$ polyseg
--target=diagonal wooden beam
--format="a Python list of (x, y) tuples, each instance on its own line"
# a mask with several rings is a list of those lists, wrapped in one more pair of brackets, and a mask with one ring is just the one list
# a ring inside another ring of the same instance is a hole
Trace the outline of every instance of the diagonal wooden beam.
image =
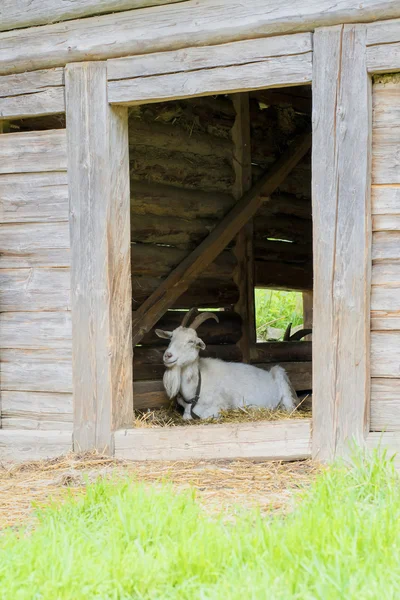
[(233, 207), (230, 211), (200, 245), (179, 264), (134, 314), (133, 329), (133, 345), (138, 344), (142, 338), (174, 303), (181, 294), (186, 291), (191, 284), (208, 265), (213, 262), (220, 253), (254, 215), (267, 196), (271, 195), (303, 157), (311, 147), (311, 132), (298, 137), (276, 162)]

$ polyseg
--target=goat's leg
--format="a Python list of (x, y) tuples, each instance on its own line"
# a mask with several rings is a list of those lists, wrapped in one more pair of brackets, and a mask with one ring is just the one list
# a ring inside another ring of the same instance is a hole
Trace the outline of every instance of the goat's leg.
[(191, 404), (185, 404), (183, 416), (182, 415), (183, 420), (192, 420), (191, 409)]

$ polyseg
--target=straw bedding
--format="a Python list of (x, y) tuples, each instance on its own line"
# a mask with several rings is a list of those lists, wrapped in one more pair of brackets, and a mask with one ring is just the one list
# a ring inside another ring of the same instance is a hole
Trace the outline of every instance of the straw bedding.
[(19, 526), (26, 523), (34, 525), (35, 521), (33, 514), (34, 507), (51, 502), (61, 503), (68, 493), (76, 495), (84, 493), (87, 481), (93, 481), (100, 477), (127, 477), (149, 484), (158, 485), (168, 480), (179, 490), (190, 486), (195, 488), (200, 502), (208, 512), (223, 512), (230, 518), (235, 515), (238, 506), (243, 507), (259, 506), (263, 512), (290, 510), (293, 493), (308, 486), (320, 468), (310, 461), (287, 463), (274, 462), (226, 461), (156, 462), (139, 463), (127, 462), (104, 456), (89, 453), (80, 455), (72, 454), (55, 459), (18, 465), (11, 467), (0, 466), (0, 529), (9, 526)]

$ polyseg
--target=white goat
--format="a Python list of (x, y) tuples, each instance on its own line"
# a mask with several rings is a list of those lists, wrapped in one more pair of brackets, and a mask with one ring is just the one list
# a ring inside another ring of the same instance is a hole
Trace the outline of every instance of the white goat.
[(281, 406), (284, 410), (291, 411), (296, 407), (297, 396), (284, 369), (275, 365), (269, 372), (247, 364), (226, 362), (219, 359), (209, 358), (199, 358), (199, 351), (205, 349), (205, 343), (197, 335), (196, 330), (206, 319), (215, 319), (218, 323), (218, 316), (207, 311), (197, 315), (190, 327), (186, 326), (193, 313), (193, 309), (185, 315), (181, 325), (172, 332), (156, 329), (157, 337), (171, 340), (163, 356), (165, 371), (163, 381), (166, 392), (171, 399), (176, 397), (179, 404), (184, 407), (183, 419), (188, 420), (195, 418), (204, 419), (218, 416), (221, 410), (236, 408), (246, 405), (275, 409)]

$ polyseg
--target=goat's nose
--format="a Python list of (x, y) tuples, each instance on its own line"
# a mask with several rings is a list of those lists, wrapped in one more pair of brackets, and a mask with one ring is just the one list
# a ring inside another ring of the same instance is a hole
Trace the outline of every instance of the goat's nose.
[(164, 355), (165, 359), (168, 359), (172, 358), (172, 353), (168, 352), (167, 353), (166, 351)]

